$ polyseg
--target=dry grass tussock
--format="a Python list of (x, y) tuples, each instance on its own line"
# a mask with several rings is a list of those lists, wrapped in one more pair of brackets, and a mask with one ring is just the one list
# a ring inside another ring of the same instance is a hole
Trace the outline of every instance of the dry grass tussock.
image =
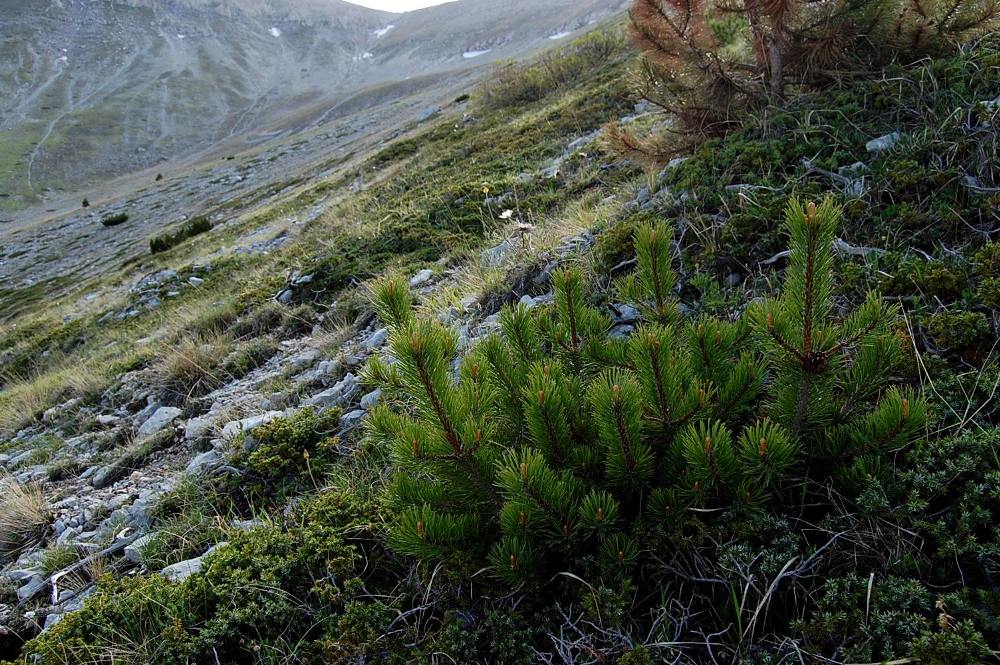
[(0, 476), (0, 533), (0, 561), (13, 560), (28, 548), (40, 542), (44, 536), (51, 514), (46, 500), (40, 488), (33, 485), (23, 485), (6, 473)]
[(230, 350), (231, 342), (225, 335), (206, 338), (185, 338), (165, 351), (156, 369), (159, 385), (164, 389), (180, 397), (186, 397), (206, 393), (222, 385), (224, 373), (218, 368)]
[(29, 424), (47, 409), (63, 401), (77, 397), (86, 399), (95, 396), (107, 386), (107, 378), (104, 371), (88, 364), (74, 364), (74, 365), (50, 371), (29, 379), (5, 378), (3, 382), (4, 388), (0, 396), (0, 436), (10, 436)]

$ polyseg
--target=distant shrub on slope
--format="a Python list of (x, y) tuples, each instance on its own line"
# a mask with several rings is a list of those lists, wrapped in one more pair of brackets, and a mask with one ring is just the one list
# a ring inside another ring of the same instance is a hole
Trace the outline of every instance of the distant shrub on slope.
[(167, 233), (156, 236), (150, 239), (150, 249), (153, 254), (166, 251), (176, 246), (187, 239), (206, 232), (212, 228), (212, 224), (207, 217), (199, 216), (188, 221), (184, 224), (174, 233)]
[(113, 227), (125, 223), (129, 218), (128, 214), (124, 212), (114, 213), (103, 216), (100, 221), (103, 226), (108, 227)]

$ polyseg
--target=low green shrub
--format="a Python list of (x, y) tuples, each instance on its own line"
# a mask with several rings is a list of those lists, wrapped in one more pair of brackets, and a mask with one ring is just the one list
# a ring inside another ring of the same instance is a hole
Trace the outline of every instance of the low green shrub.
[(943, 351), (952, 351), (957, 353), (968, 354), (971, 360), (980, 348), (988, 349), (996, 339), (992, 334), (992, 327), (985, 313), (974, 311), (940, 311), (929, 316), (927, 324), (928, 333), (937, 348)]
[[(357, 655), (373, 649), (355, 643), (385, 634), (397, 612), (372, 600), (358, 576), (363, 570), (358, 552), (363, 532), (354, 520), (366, 511), (355, 498), (333, 490), (303, 503), (282, 522), (232, 534), (227, 544), (206, 557), (202, 572), (176, 584), (158, 575), (101, 579), (98, 592), (87, 600), (82, 611), (71, 614), (24, 647), (25, 660), (40, 665), (80, 665), (97, 662), (112, 662), (139, 665), (171, 665), (190, 662), (263, 663), (324, 663), (331, 653)], [(360, 613), (367, 613), (373, 622), (359, 637)], [(398, 662), (405, 662), (405, 650), (401, 649)], [(384, 568), (378, 583), (386, 582)]]
[(212, 225), (209, 219), (203, 216), (198, 216), (184, 223), (179, 229), (172, 233), (167, 233), (152, 237), (150, 240), (150, 251), (155, 254), (166, 251), (178, 245), (187, 239), (211, 230)]
[[(323, 526), (287, 529), (260, 529), (236, 536), (206, 561), (204, 574), (175, 585), (158, 576), (102, 580), (100, 593), (87, 602), (84, 609), (60, 622), (56, 627), (26, 647), (26, 652), (34, 654), (36, 664), (108, 662), (170, 664), (217, 658), (225, 662), (253, 662), (249, 659), (268, 644), (277, 645), (287, 630), (303, 631), (313, 620), (298, 599), (321, 595), (334, 601), (339, 594), (338, 589), (353, 573), (353, 548)], [(312, 577), (324, 569), (327, 576)]]
[(106, 227), (113, 227), (125, 223), (129, 218), (129, 214), (123, 212), (105, 215), (101, 219), (101, 224)]
[(982, 636), (970, 622), (964, 621), (953, 625), (949, 622), (946, 614), (942, 614), (943, 619), (939, 630), (926, 630), (913, 643), (914, 659), (925, 665), (976, 665), (995, 659), (995, 653), (984, 640)]
[(239, 463), (270, 485), (293, 481), (304, 475), (309, 476), (313, 485), (321, 479), (331, 460), (338, 441), (335, 435), (338, 427), (341, 413), (340, 409), (332, 408), (319, 412), (307, 407), (286, 418), (279, 418), (252, 431), (253, 446), (251, 451), (242, 453), (239, 458)]

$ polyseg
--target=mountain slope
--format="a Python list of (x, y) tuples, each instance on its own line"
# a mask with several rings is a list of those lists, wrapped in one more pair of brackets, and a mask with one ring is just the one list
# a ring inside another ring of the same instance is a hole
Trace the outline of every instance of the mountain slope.
[(500, 10), (494, 3), (470, 0), (402, 15), (373, 11), (340, 1), (294, 0), (259, 2), (250, 0), (93, 2), (77, 0), (2, 0), (0, 31), (0, 209), (17, 210), (43, 199), (48, 189), (75, 191), (91, 183), (201, 151), (235, 135), (251, 142), (308, 126), (350, 94), (374, 85), (475, 66), (502, 57), (515, 57), (621, 9), (623, 2), (517, 2)]

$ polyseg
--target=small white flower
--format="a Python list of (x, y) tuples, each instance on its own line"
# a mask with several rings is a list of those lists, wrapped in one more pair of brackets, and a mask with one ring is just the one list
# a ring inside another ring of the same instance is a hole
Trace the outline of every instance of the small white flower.
[(512, 218), (514, 211), (511, 209), (506, 209), (499, 215), (500, 219), (508, 220)]

